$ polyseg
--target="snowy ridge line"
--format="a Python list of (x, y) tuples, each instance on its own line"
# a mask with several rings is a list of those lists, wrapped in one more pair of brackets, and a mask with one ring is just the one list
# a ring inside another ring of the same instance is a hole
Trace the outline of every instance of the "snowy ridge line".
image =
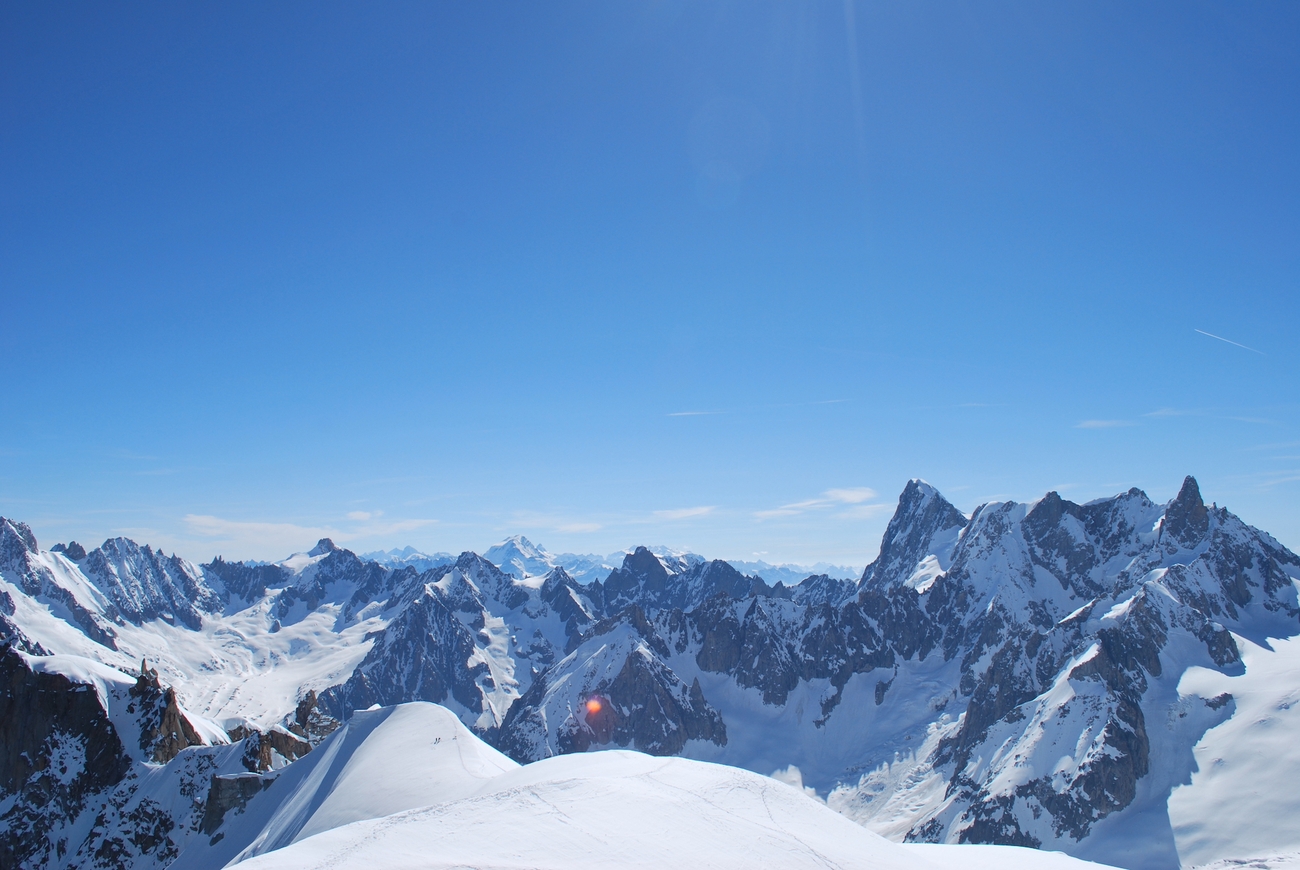
[[(522, 763), (597, 748), (627, 748), (716, 762), (795, 780), (849, 818), (898, 841), (1030, 845), (1137, 869), (1239, 858), (1264, 841), (1280, 853), (1300, 846), (1300, 813), (1273, 820), (1243, 790), (1273, 794), (1300, 771), (1300, 761), (1250, 722), (1285, 723), (1300, 677), (1288, 664), (1300, 625), (1300, 558), (1202, 497), (1189, 477), (1174, 500), (1156, 505), (1137, 489), (1079, 506), (1051, 492), (1036, 502), (984, 504), (966, 517), (923, 480), (908, 482), (874, 561), (856, 582), (818, 575), (791, 587), (742, 573), (729, 563), (637, 547), (600, 579), (579, 581), (562, 566), (518, 576), (471, 552), (434, 566), (379, 564), (323, 541), (275, 566), (221, 561), (193, 567), (118, 538), (99, 571), (95, 553), (43, 552), (23, 524), (0, 520), (0, 633), (26, 654), (79, 655), (133, 674), (146, 657), (164, 685), (176, 685), (176, 706), (244, 741), (258, 732), (257, 758), (273, 766), (301, 753), (284, 736), (318, 741), (321, 723), (352, 720), (355, 711), (422, 700), (444, 705), (471, 731)], [(1215, 805), (1250, 806), (1239, 832), (1222, 832)], [(1270, 769), (1247, 763), (1256, 745), (1276, 750)], [(543, 551), (518, 538), (517, 556), (545, 561)], [(197, 626), (176, 598), (190, 583)]]

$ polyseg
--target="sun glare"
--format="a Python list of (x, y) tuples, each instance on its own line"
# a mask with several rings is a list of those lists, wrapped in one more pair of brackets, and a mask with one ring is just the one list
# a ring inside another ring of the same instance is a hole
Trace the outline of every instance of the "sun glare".
[(592, 697), (591, 699), (587, 700), (585, 705), (588, 714), (591, 715), (599, 713), (602, 708), (602, 704), (600, 700)]

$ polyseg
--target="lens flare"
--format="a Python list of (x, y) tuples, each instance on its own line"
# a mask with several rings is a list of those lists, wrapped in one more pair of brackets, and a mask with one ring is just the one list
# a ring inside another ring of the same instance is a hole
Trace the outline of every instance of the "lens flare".
[(602, 704), (600, 700), (596, 698), (591, 698), (586, 701), (585, 707), (588, 714), (593, 715), (600, 712), (602, 708)]

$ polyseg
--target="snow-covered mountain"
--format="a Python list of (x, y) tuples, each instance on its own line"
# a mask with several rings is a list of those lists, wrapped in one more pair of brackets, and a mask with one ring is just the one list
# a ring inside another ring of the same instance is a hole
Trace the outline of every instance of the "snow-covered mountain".
[[(89, 866), (171, 868), (178, 870), (232, 866), (294, 868), (347, 866), (398, 867), (569, 867), (577, 863), (608, 866), (813, 867), (876, 867), (927, 870), (965, 865), (964, 856), (893, 844), (846, 819), (791, 785), (735, 768), (625, 751), (557, 757), (524, 768), (479, 740), (449, 709), (419, 702), (359, 712), (311, 747), (302, 728), (227, 740), (221, 730), (185, 710), (148, 670), (134, 681), (109, 667), (72, 656), (31, 657), (8, 648), (1, 655), (0, 727), (6, 736), (0, 777), (9, 799), (0, 820), (0, 859), (5, 867)], [(1062, 861), (1032, 850), (1000, 849), (998, 865), (1047, 870), (1087, 870), (1098, 865)], [(291, 763), (257, 764), (268, 739), (302, 756)]]
[(441, 552), (426, 554), (410, 546), (399, 549), (391, 549), (387, 551), (377, 551), (361, 554), (360, 558), (366, 561), (373, 561), (390, 568), (396, 569), (404, 567), (412, 567), (419, 571), (426, 571), (451, 563), (456, 558), (453, 554)]
[[(626, 748), (730, 765), (799, 782), (843, 815), (897, 842), (1030, 844), (1131, 868), (1166, 868), (1300, 850), (1300, 815), (1287, 809), (1300, 762), (1288, 739), (1293, 696), (1300, 695), (1300, 558), (1202, 497), (1189, 477), (1176, 498), (1161, 506), (1135, 490), (1079, 506), (1052, 493), (1031, 504), (995, 503), (964, 515), (924, 481), (907, 484), (876, 559), (856, 582), (822, 574), (792, 586), (744, 574), (727, 562), (637, 547), (599, 580), (579, 581), (542, 548), (514, 538), (491, 550), (518, 574), (470, 552), (428, 569), (364, 560), (328, 541), (273, 566), (216, 561), (200, 567), (118, 538), (95, 550), (43, 551), (23, 524), (0, 519), (0, 634), (32, 671), (49, 654), (89, 658), (138, 680), (143, 657), (191, 722), (209, 722), (177, 756), (212, 757), (221, 769), (274, 770), (309, 751), (338, 719), (351, 728), (356, 710), (423, 700), (445, 706), (462, 725), (520, 763), (589, 750)], [(54, 866), (130, 866), (76, 856), (87, 804), (36, 803), (29, 773), (14, 768), (0, 801), (65, 847), (47, 856)], [(193, 785), (193, 807), (167, 816), (173, 827), (131, 854), (184, 852), (211, 799)], [(223, 806), (255, 786), (236, 777), (221, 793)], [(221, 736), (250, 748), (222, 749)]]
[(545, 576), (554, 568), (563, 568), (572, 579), (583, 584), (604, 580), (621, 566), (626, 556), (638, 549), (647, 549), (669, 565), (685, 566), (706, 561), (700, 555), (661, 546), (633, 548), (603, 556), (592, 554), (575, 554), (569, 553), (554, 555), (520, 534), (508, 538), (488, 548), (483, 555), (490, 563), (520, 579)]
[(485, 559), (503, 571), (511, 574), (520, 579), (545, 575), (560, 564), (557, 559), (543, 548), (534, 544), (523, 536), (517, 535), (508, 538), (492, 546), (483, 554)]
[(762, 560), (750, 561), (731, 559), (728, 562), (741, 573), (759, 577), (773, 585), (779, 582), (786, 586), (795, 586), (810, 576), (821, 575), (840, 580), (856, 580), (862, 576), (862, 569), (825, 562), (818, 562), (812, 565), (801, 565), (789, 563), (774, 565)]

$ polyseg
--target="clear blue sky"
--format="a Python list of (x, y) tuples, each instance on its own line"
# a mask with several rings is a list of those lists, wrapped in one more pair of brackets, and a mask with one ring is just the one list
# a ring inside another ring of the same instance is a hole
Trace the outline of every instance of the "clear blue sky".
[(1300, 549), (1300, 302), (1300, 7), (1293, 3), (745, 3), (5, 4), (0, 9), (0, 279), (0, 513), (30, 522), (44, 545), (125, 534), (191, 557), (281, 557), (328, 533), (353, 548), (482, 549), (508, 533), (524, 533), (555, 551), (604, 552), (645, 541), (720, 557), (865, 564), (908, 477), (926, 477), (966, 511), (989, 499), (1035, 499), (1051, 488), (1078, 502), (1137, 486), (1162, 501), (1192, 472), (1207, 496)]

